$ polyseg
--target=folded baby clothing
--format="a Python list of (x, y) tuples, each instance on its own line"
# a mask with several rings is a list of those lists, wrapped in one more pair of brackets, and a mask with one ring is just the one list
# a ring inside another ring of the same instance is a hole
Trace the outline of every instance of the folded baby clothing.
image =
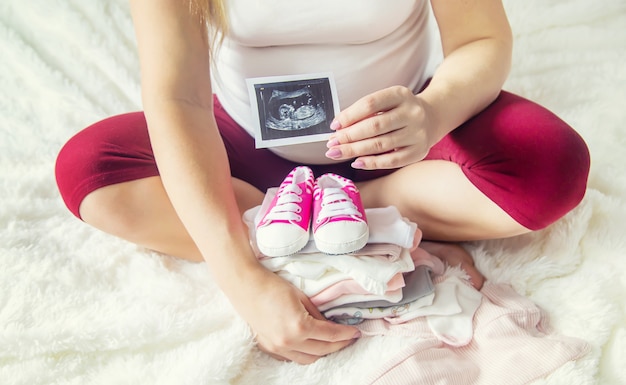
[(422, 308), (433, 304), (435, 293), (435, 288), (430, 278), (430, 272), (426, 266), (421, 266), (416, 268), (413, 272), (405, 274), (406, 285), (402, 291), (402, 298), (396, 302), (381, 300), (375, 300), (349, 303), (328, 309), (323, 312), (325, 317), (339, 323), (352, 325), (356, 325), (367, 319), (392, 319), (400, 316), (404, 314), (414, 314)]
[(269, 257), (260, 253), (255, 243), (255, 226), (275, 192), (270, 189), (262, 205), (247, 211), (243, 218), (249, 228), (251, 244), (261, 264), (302, 290), (327, 319), (344, 324), (356, 325), (364, 336), (385, 335), (406, 336), (412, 338), (406, 348), (371, 373), (361, 383), (381, 385), (397, 385), (421, 383), (447, 383), (475, 385), (496, 383), (523, 384), (546, 375), (568, 361), (582, 356), (589, 348), (584, 341), (549, 335), (541, 313), (536, 306), (504, 285), (486, 285), (481, 293), (473, 288), (460, 268), (446, 267), (441, 260), (419, 247), (421, 232), (415, 224), (402, 217), (394, 206), (365, 210), (369, 229), (369, 240), (361, 250), (348, 254), (330, 255), (319, 251), (311, 235), (308, 243), (297, 253), (287, 256)]
[(261, 253), (255, 244), (257, 223), (274, 195), (276, 189), (269, 189), (262, 204), (245, 212), (243, 219), (248, 226), (251, 245), (261, 264), (297, 287), (311, 298), (344, 281), (358, 285), (359, 289), (352, 292), (345, 292), (333, 298), (316, 301), (323, 308), (338, 306), (347, 302), (363, 302), (369, 300), (385, 300), (391, 302), (398, 302), (402, 296), (398, 282), (403, 279), (402, 273), (411, 272), (415, 267), (411, 253), (418, 241), (415, 236), (416, 232), (420, 233), (415, 224), (402, 217), (394, 206), (366, 210), (369, 229), (369, 241), (361, 250), (348, 254), (332, 255), (320, 252), (317, 248), (312, 236), (306, 246), (298, 252), (290, 256), (269, 257)]
[[(369, 241), (363, 248), (350, 254), (331, 255), (319, 252), (313, 239), (299, 252), (288, 256), (270, 257), (262, 254), (255, 248), (260, 263), (303, 291), (317, 308), (329, 319), (339, 323), (357, 324), (367, 319), (384, 319), (394, 323), (404, 322), (419, 316), (435, 315), (450, 315), (460, 313), (461, 309), (457, 302), (450, 301), (447, 306), (441, 304), (456, 294), (444, 285), (439, 289), (442, 300), (435, 302), (436, 290), (431, 277), (443, 274), (444, 266), (440, 260), (417, 246), (421, 239), (421, 232), (415, 224), (402, 217), (394, 206), (366, 210), (369, 228)], [(270, 189), (261, 206), (247, 211), (244, 215), (244, 221), (249, 225), (251, 243), (254, 248), (255, 230), (264, 206), (274, 197)]]
[[(388, 284), (397, 274), (412, 271), (414, 266), (410, 253), (407, 249), (403, 249), (398, 258), (390, 258), (386, 255), (368, 255), (358, 254), (330, 255), (321, 253), (297, 254), (287, 257), (265, 258), (258, 259), (266, 268), (274, 272), (281, 272), (281, 275), (305, 292), (309, 296), (319, 293), (310, 289), (306, 283), (311, 281), (328, 282), (329, 276), (336, 282), (350, 278), (354, 280), (368, 292), (382, 296), (388, 289)], [(288, 276), (294, 277), (294, 279), (288, 278)]]
[[(344, 295), (353, 294), (371, 294), (366, 290), (353, 279), (346, 279), (330, 285), (323, 289), (319, 292), (309, 297), (312, 303), (317, 306), (326, 304)], [(387, 291), (385, 294), (399, 290), (401, 290), (405, 285), (405, 281), (402, 273), (396, 273), (387, 284)]]

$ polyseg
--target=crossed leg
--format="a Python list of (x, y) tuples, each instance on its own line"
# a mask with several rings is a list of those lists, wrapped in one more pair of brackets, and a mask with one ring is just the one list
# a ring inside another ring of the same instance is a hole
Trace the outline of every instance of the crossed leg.
[[(422, 242), (422, 247), (451, 265), (460, 265), (468, 274), (476, 287), (481, 287), (484, 279), (474, 265), (472, 257), (456, 241), (505, 237), (530, 231), (511, 218), (467, 180), (456, 164), (443, 161), (424, 161), (395, 172), (387, 176), (358, 184), (365, 207), (380, 207), (394, 205), (407, 217), (419, 225), (427, 242)], [(101, 230), (147, 248), (199, 263), (203, 258), (175, 212), (163, 187), (160, 177), (156, 176), (102, 187), (87, 195), (80, 206), (80, 212), (84, 221)], [(263, 198), (263, 193), (251, 185), (233, 177), (236, 198), (241, 212), (260, 204)]]
[[(103, 231), (149, 249), (180, 258), (195, 262), (202, 262), (204, 259), (176, 213), (169, 199), (159, 176), (155, 176), (111, 185), (100, 188), (87, 195), (80, 205), (80, 213), (83, 220), (87, 223)], [(242, 214), (248, 209), (260, 204), (265, 196), (258, 189), (238, 179), (233, 178), (233, 184), (239, 209)]]
[[(450, 134), (433, 148), (427, 159), (376, 179), (356, 178), (365, 207), (397, 206), (402, 214), (419, 225), (427, 241), (421, 246), (454, 266), (460, 264), (471, 277), (475, 286), (480, 287), (483, 278), (474, 266), (471, 256), (455, 242), (508, 237), (545, 227), (572, 209), (584, 196), (589, 165), (589, 155), (585, 143), (568, 125), (540, 106), (504, 91), (489, 108)], [(202, 257), (174, 211), (158, 175), (98, 188), (82, 199), (79, 210), (82, 219), (101, 230), (154, 250), (193, 261), (202, 261)], [(106, 120), (85, 130), (74, 144), (82, 151), (68, 150), (61, 156), (60, 181), (70, 176), (62, 189), (70, 194), (70, 202), (81, 202), (71, 197), (72, 190), (87, 177), (91, 177), (92, 163), (102, 162), (101, 153), (109, 151), (108, 141), (114, 140), (115, 149), (128, 147), (132, 154), (129, 158), (142, 170), (148, 164), (150, 175), (156, 174), (143, 114), (135, 113)], [(255, 150), (252, 138), (220, 109), (216, 100), (216, 116), (232, 161), (231, 170), (243, 179), (232, 179), (240, 212), (261, 203), (263, 196), (261, 182), (271, 185), (294, 165), (266, 151)], [(115, 159), (115, 163), (103, 167), (108, 173), (111, 165), (116, 172), (126, 174), (127, 159)], [(104, 143), (85, 159), (75, 157), (84, 154), (85, 143)], [(253, 185), (243, 181), (261, 178)]]
[(460, 266), (468, 274), (473, 285), (477, 288), (483, 287), (484, 278), (475, 266), (472, 256), (457, 242), (462, 241), (501, 238), (522, 234), (531, 231), (514, 220), (503, 210), (474, 186), (465, 176), (457, 164), (445, 161), (432, 160), (413, 164), (384, 177), (358, 184), (365, 207), (384, 207), (390, 205), (396, 206), (405, 217), (418, 224), (426, 241), (421, 242), (420, 247), (441, 259), (450, 266)]

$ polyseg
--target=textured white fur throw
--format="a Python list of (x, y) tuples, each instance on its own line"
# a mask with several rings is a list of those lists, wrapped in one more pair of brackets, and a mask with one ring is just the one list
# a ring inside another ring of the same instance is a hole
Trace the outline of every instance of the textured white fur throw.
[[(0, 384), (226, 384), (353, 384), (401, 347), (406, 340), (386, 337), (363, 339), (353, 346), (308, 366), (276, 362), (254, 348), (249, 331), (211, 280), (206, 268), (152, 253), (89, 228), (68, 213), (57, 194), (53, 173), (55, 157), (61, 145), (80, 128), (107, 116), (141, 108), (135, 40), (126, 0), (1, 0), (0, 15)], [(556, 332), (588, 341), (593, 349), (584, 359), (568, 363), (537, 384), (626, 384), (626, 128), (626, 2), (622, 0), (506, 0), (505, 4), (516, 38), (513, 69), (506, 88), (547, 106), (576, 128), (589, 144), (593, 159), (588, 192), (581, 206), (545, 231), (510, 239), (467, 244), (479, 267), (490, 280), (508, 283), (546, 310)]]

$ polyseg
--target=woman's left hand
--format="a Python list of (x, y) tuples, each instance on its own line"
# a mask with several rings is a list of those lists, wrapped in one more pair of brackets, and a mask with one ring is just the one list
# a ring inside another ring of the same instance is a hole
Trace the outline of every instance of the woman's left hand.
[(435, 142), (435, 122), (429, 107), (419, 95), (414, 95), (410, 89), (400, 86), (395, 86), (372, 93), (362, 98), (338, 114), (330, 127), (337, 132), (332, 134), (327, 144), (328, 149), (326, 156), (332, 159), (354, 159), (352, 167), (362, 169), (384, 169), (399, 168), (422, 160)]

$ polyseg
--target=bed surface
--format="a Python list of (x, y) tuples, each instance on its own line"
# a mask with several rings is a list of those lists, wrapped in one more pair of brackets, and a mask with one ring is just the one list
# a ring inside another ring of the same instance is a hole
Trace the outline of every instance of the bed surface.
[[(214, 285), (204, 265), (183, 262), (148, 251), (96, 231), (72, 217), (64, 207), (54, 184), (54, 158), (62, 145), (74, 132), (106, 116), (141, 109), (138, 68), (133, 31), (126, 0), (93, 1), (75, 0), (3, 0), (0, 11), (0, 384), (300, 384), (351, 384), (381, 360), (399, 350), (406, 341), (400, 338), (371, 337), (307, 367), (274, 361), (255, 349), (248, 329)], [(481, 271), (493, 282), (507, 283), (547, 311), (555, 332), (587, 340), (592, 351), (578, 362), (570, 362), (536, 384), (626, 384), (626, 325), (626, 51), (626, 3), (622, 0), (534, 0), (504, 1), (516, 38), (513, 70), (505, 88), (545, 105), (578, 130), (591, 148), (592, 166), (587, 194), (580, 206), (547, 230), (509, 239), (466, 244)]]

